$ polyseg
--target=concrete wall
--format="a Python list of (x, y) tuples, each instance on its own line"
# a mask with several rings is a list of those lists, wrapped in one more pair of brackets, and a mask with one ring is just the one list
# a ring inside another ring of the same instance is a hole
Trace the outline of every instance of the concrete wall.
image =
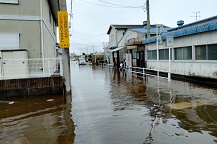
[[(19, 4), (18, 5), (16, 4), (2, 4), (1, 2), (0, 7), (0, 15), (9, 15), (18, 16), (16, 15), (21, 16), (39, 16), (40, 14), (40, 0), (19, 0)], [(44, 1), (46, 0), (42, 0)]]
[(0, 33), (15, 33), (20, 34), (20, 49), (25, 49), (29, 51), (29, 58), (55, 58), (56, 56), (56, 44), (57, 40), (56, 35), (56, 28), (54, 19), (50, 11), (49, 5), (47, 0), (41, 0), (42, 4), (42, 34), (41, 31), (41, 23), (40, 16), (41, 18), (40, 7), (40, 0), (19, 0), (19, 4), (0, 4)]
[(5, 20), (0, 20), (0, 24), (1, 30), (0, 28), (0, 33), (13, 33), (20, 34), (20, 49), (24, 49), (28, 50), (29, 56), (29, 58), (39, 58), (40, 56), (41, 49), (39, 48), (41, 47), (40, 42), (40, 22), (38, 21), (23, 21)]
[(47, 1), (48, 0), (44, 0), (42, 1), (43, 3), (43, 19), (44, 21), (43, 26), (44, 42), (44, 54), (45, 58), (56, 58), (56, 44), (57, 40), (56, 35), (56, 29), (55, 22), (50, 10), (49, 5)]

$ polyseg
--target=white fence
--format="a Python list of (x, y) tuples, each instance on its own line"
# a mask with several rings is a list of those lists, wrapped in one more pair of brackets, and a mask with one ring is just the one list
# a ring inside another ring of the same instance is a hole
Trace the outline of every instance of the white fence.
[[(155, 75), (146, 73), (146, 70), (150, 70), (158, 72), (158, 71), (161, 72), (166, 73), (170, 73), (168, 71), (155, 69), (144, 68), (138, 67), (130, 67), (132, 66), (124, 68), (127, 72), (129, 72), (143, 75), (144, 77), (144, 75), (157, 76)], [(104, 63), (99, 65), (100, 67), (113, 68), (114, 67), (113, 64), (108, 64)], [(168, 77), (161, 76), (158, 74), (159, 77), (168, 79)]]
[[(156, 71), (158, 73), (158, 72), (169, 73), (168, 71), (155, 69), (144, 68), (138, 67), (129, 67), (128, 70), (130, 72), (144, 75), (157, 76), (152, 74), (150, 74), (146, 73), (146, 70)], [(157, 75), (158, 76), (162, 78), (164, 78), (168, 79), (168, 77), (161, 76), (158, 74)]]
[(0, 62), (0, 78), (1, 80), (6, 79), (11, 79), (26, 78), (45, 77), (56, 76), (60, 75), (62, 65), (61, 63), (61, 59), (57, 58), (49, 58), (41, 59), (43, 58), (40, 58), (36, 59), (1, 59)]

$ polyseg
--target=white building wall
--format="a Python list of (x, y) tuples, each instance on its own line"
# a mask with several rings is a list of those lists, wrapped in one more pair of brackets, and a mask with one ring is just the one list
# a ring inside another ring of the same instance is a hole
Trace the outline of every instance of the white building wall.
[[(212, 31), (210, 32), (202, 33), (194, 35), (187, 36), (176, 38), (174, 40), (174, 48), (180, 47), (191, 46), (192, 46), (192, 60), (174, 60), (174, 49), (172, 50), (173, 58), (172, 56), (171, 67), (171, 72), (175, 74), (185, 75), (190, 76), (195, 76), (213, 78), (217, 79), (217, 60), (195, 60), (195, 45), (196, 45), (217, 44), (217, 31)], [(168, 60), (159, 60), (159, 69), (164, 71), (168, 71)], [(147, 60), (147, 56), (146, 58), (147, 62), (147, 68), (153, 69), (157, 69), (157, 60)], [(156, 43), (152, 43), (150, 44), (146, 44), (146, 54), (148, 50), (156, 50)], [(165, 40), (163, 44), (164, 45), (159, 45), (159, 49), (166, 49), (165, 44)]]
[(123, 46), (125, 46), (125, 44), (129, 39), (136, 38), (138, 37), (136, 32), (133, 32), (128, 30), (124, 36), (121, 40), (118, 45), (118, 47)]

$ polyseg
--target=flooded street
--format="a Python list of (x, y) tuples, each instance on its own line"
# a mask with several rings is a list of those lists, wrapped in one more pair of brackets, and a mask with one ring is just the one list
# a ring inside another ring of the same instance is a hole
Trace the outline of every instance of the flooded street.
[(211, 88), (203, 87), (191, 83), (173, 80), (170, 85), (166, 79), (150, 76), (144, 77), (129, 73), (122, 72), (106, 68), (102, 68), (97, 66), (85, 65), (79, 66), (76, 62), (72, 62), (71, 69), (72, 91), (72, 96), (50, 96), (23, 98), (0, 101), (0, 144), (53, 144), (57, 143), (64, 144), (155, 144), (195, 144), (199, 143), (204, 144), (213, 144), (217, 143), (217, 88)]
[(70, 115), (71, 107), (71, 101), (70, 104), (67, 103), (68, 99), (64, 99), (63, 96), (43, 96), (39, 97), (21, 98), (12, 99), (5, 101), (0, 101), (0, 144), (53, 144), (57, 143), (62, 144), (73, 143), (74, 139), (74, 125)]
[(167, 79), (160, 78), (159, 80), (155, 77), (148, 76), (144, 78), (110, 69), (93, 66), (79, 66), (74, 64), (72, 70), (72, 91), (73, 119), (76, 126), (75, 129), (75, 144), (147, 144), (151, 143), (160, 144), (194, 144), (199, 143), (210, 144), (217, 143), (217, 90), (215, 89), (203, 88), (190, 83), (173, 80), (171, 86), (168, 83)]

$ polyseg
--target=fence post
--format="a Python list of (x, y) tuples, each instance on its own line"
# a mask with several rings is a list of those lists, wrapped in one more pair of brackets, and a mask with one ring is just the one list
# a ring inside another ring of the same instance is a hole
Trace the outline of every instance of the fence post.
[(145, 72), (143, 67), (143, 77), (145, 73)]

